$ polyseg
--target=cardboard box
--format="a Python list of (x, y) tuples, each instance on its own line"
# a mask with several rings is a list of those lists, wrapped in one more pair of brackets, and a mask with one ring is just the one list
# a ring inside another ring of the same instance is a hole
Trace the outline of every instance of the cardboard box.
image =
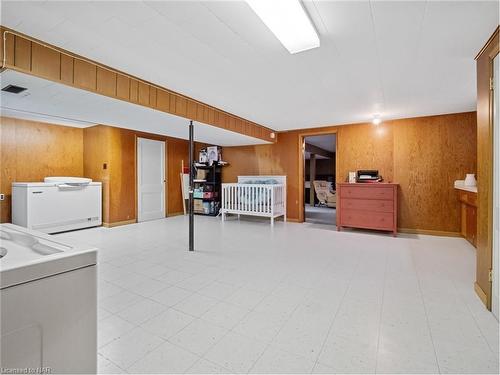
[(204, 212), (204, 208), (203, 201), (199, 199), (195, 199), (194, 202), (194, 210), (195, 212), (199, 212), (203, 213)]
[(196, 175), (196, 179), (199, 180), (206, 180), (208, 174), (208, 170), (202, 169), (198, 169)]

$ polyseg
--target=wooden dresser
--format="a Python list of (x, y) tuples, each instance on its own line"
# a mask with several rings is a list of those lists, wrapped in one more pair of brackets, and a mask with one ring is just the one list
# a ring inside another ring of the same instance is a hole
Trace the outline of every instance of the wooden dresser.
[(395, 237), (397, 233), (397, 218), (398, 204), (397, 200), (398, 192), (398, 184), (386, 183), (339, 183), (337, 189), (337, 227), (339, 231), (344, 227), (361, 228), (387, 231), (391, 231)]

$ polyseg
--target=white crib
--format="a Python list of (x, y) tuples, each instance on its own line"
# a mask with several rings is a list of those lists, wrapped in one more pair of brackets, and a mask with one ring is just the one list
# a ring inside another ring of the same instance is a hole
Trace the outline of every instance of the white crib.
[(238, 176), (238, 183), (222, 183), (221, 210), (222, 218), (223, 222), (228, 214), (247, 215), (265, 217), (269, 217), (271, 221), (271, 225), (274, 225), (274, 219), (278, 217), (283, 216), (286, 222), (286, 176)]

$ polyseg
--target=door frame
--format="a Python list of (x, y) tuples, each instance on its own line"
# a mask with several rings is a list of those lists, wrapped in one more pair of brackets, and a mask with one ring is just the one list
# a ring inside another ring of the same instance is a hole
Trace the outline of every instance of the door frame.
[[(500, 114), (500, 109), (497, 103), (499, 103), (500, 87), (496, 84), (500, 81), (500, 77), (497, 76), (500, 69), (500, 54), (497, 53), (491, 61), (492, 67), (491, 75), (493, 83), (491, 93), (491, 105), (492, 109), (491, 114), (492, 159), (492, 195), (491, 193), (492, 200), (491, 204), (492, 214), (492, 233), (491, 262), (492, 277), (491, 279), (490, 308), (493, 313), (494, 300), (496, 303), (496, 318), (499, 319), (498, 313), (499, 303), (498, 297), (495, 301), (495, 291), (498, 295), (498, 291), (495, 287), (496, 283), (498, 286), (499, 269), (496, 267), (499, 263), (499, 253), (500, 239), (498, 235), (499, 231), (497, 229), (500, 225), (500, 216), (496, 206), (498, 204), (497, 199), (500, 192), (500, 178), (499, 173), (500, 169), (498, 157), (495, 163), (495, 156), (500, 155), (500, 137), (498, 133), (500, 133), (500, 120), (497, 119)], [(495, 73), (495, 62), (496, 60), (498, 69)], [(497, 249), (495, 258), (495, 248)]]
[(135, 214), (136, 222), (139, 222), (139, 209), (138, 205), (139, 197), (139, 180), (138, 182), (139, 174), (138, 145), (139, 138), (157, 141), (164, 142), (164, 199), (165, 217), (168, 217), (168, 187), (169, 181), (167, 177), (168, 175), (168, 143), (167, 139), (160, 137), (151, 136), (140, 134), (135, 134), (135, 153), (134, 157), (135, 175)]
[[(491, 162), (486, 173), (488, 174), (488, 195), (487, 199), (488, 203), (488, 213), (487, 211), (488, 218), (487, 229), (488, 239), (486, 248), (485, 248), (487, 255), (486, 259), (490, 262), (487, 266), (489, 273), (492, 269), (493, 265), (493, 206), (493, 158), (494, 137), (493, 132), (494, 127), (493, 120), (493, 106), (494, 94), (492, 89), (489, 90), (489, 129), (488, 150)], [(488, 56), (489, 62), (489, 78), (493, 80), (494, 76), (493, 74), (494, 70), (493, 62), (495, 58), (499, 53), (499, 46), (495, 44)], [(491, 312), (492, 304), (492, 282), (490, 279), (486, 292), (486, 306)], [(496, 32), (498, 36), (498, 27)], [(479, 219), (477, 224), (480, 225)]]
[(493, 221), (493, 191), (493, 140), (492, 131), (493, 125), (492, 120), (493, 110), (492, 101), (493, 97), (490, 82), (493, 75), (493, 60), (499, 52), (499, 46), (498, 42), (500, 26), (496, 26), (495, 30), (476, 56), (477, 86), (477, 132), (478, 144), (477, 157), (478, 191), (477, 224), (477, 236), (476, 269), (474, 285), (474, 290), (487, 309), (491, 311), (492, 284), (489, 274), (492, 268), (492, 251), (493, 243), (492, 239)]
[(338, 129), (330, 129), (328, 130), (312, 130), (306, 131), (299, 133), (298, 140), (298, 153), (299, 157), (298, 166), (298, 187), (299, 185), (298, 194), (299, 209), (298, 212), (298, 222), (303, 223), (305, 220), (305, 197), (304, 193), (305, 167), (305, 159), (304, 155), (305, 149), (305, 138), (309, 136), (326, 135), (335, 134), (335, 141), (336, 145), (335, 154), (335, 174), (336, 184), (338, 181), (338, 168), (339, 152)]

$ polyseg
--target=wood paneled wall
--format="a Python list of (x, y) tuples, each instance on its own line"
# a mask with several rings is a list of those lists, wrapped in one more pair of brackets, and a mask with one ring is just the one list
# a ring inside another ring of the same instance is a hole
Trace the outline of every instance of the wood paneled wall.
[(271, 136), (272, 130), (264, 126), (237, 116), (168, 89), (140, 79), (72, 53), (4, 27), (0, 27), (0, 61), (3, 62), (4, 46), (5, 35), (5, 65), (0, 69), (7, 68), (33, 75), (46, 79), (114, 98), (137, 104), (225, 129), (231, 131), (272, 142), (276, 141)]
[(102, 182), (103, 206), (103, 222), (112, 225), (136, 221), (136, 136), (166, 141), (167, 215), (174, 215), (183, 212), (180, 181), (181, 161), (188, 164), (188, 142), (184, 140), (100, 125), (83, 129), (4, 117), (0, 117), (0, 165), (1, 171), (0, 192), (6, 195), (6, 199), (0, 202), (0, 222), (11, 222), (11, 182), (40, 182), (47, 176), (84, 176)]
[(477, 160), (478, 170), (477, 244), (476, 279), (475, 287), (476, 291), (487, 307), (491, 309), (491, 282), (489, 278), (489, 272), (492, 268), (492, 247), (493, 237), (492, 233), (493, 221), (493, 176), (493, 125), (492, 120), (493, 116), (492, 93), (490, 86), (490, 79), (493, 75), (493, 59), (499, 52), (499, 29), (497, 28), (480, 52), (476, 58), (477, 68), (477, 140), (478, 156)]
[(110, 196), (110, 175), (108, 166), (110, 158), (111, 139), (110, 132), (111, 128), (104, 126), (96, 126), (83, 129), (83, 142), (84, 146), (83, 150), (84, 170), (83, 169), (84, 176), (102, 183), (102, 187), (103, 223), (110, 223), (110, 212), (109, 208)]
[(400, 228), (455, 233), (460, 232), (460, 207), (457, 201), (454, 186), (454, 180), (464, 179), (466, 173), (476, 173), (476, 114), (472, 112), (467, 114), (435, 116), (393, 122), (394, 152), (394, 174), (393, 181), (400, 184), (399, 197)]
[(299, 179), (299, 163), (301, 158), (299, 143), (302, 134), (337, 132), (337, 182), (345, 181), (349, 171), (360, 169), (378, 169), (387, 182), (395, 182), (400, 184), (400, 200), (401, 204), (398, 226), (403, 229), (414, 231), (446, 233), (460, 233), (460, 213), (453, 187), (454, 181), (465, 177), (465, 173), (476, 173), (476, 112), (465, 113), (387, 121), (377, 127), (370, 124), (359, 124), (300, 130), (280, 133), (277, 144), (240, 147), (224, 147), (222, 156), (231, 164), (223, 169), (223, 181), (228, 182), (235, 182), (238, 175), (253, 174), (284, 174), (288, 176), (288, 217), (293, 220), (299, 220), (302, 203), (300, 197), (303, 182)]
[(393, 182), (394, 176), (394, 137), (393, 130), (394, 126), (390, 122), (386, 122), (376, 127), (371, 124), (358, 124), (350, 126), (340, 126), (337, 132), (338, 182), (345, 182), (349, 171), (355, 171), (359, 169), (378, 169), (380, 175), (382, 175), (386, 182)]
[(0, 222), (11, 222), (11, 182), (40, 182), (47, 176), (82, 176), (84, 168), (83, 161), (83, 130), (78, 128), (62, 126), (5, 117), (0, 117), (0, 165), (1, 171), (0, 192), (6, 195), (6, 199), (0, 202)]
[(137, 136), (166, 142), (166, 159), (167, 192), (166, 209), (167, 215), (174, 215), (183, 212), (180, 178), (182, 160), (186, 166), (188, 162), (188, 142), (184, 140), (114, 127), (100, 125), (84, 129), (84, 139), (85, 151), (84, 156), (85, 174), (95, 180), (103, 182), (103, 200), (104, 212), (103, 221), (108, 225), (115, 225), (136, 220), (137, 193), (136, 178), (136, 142)]

